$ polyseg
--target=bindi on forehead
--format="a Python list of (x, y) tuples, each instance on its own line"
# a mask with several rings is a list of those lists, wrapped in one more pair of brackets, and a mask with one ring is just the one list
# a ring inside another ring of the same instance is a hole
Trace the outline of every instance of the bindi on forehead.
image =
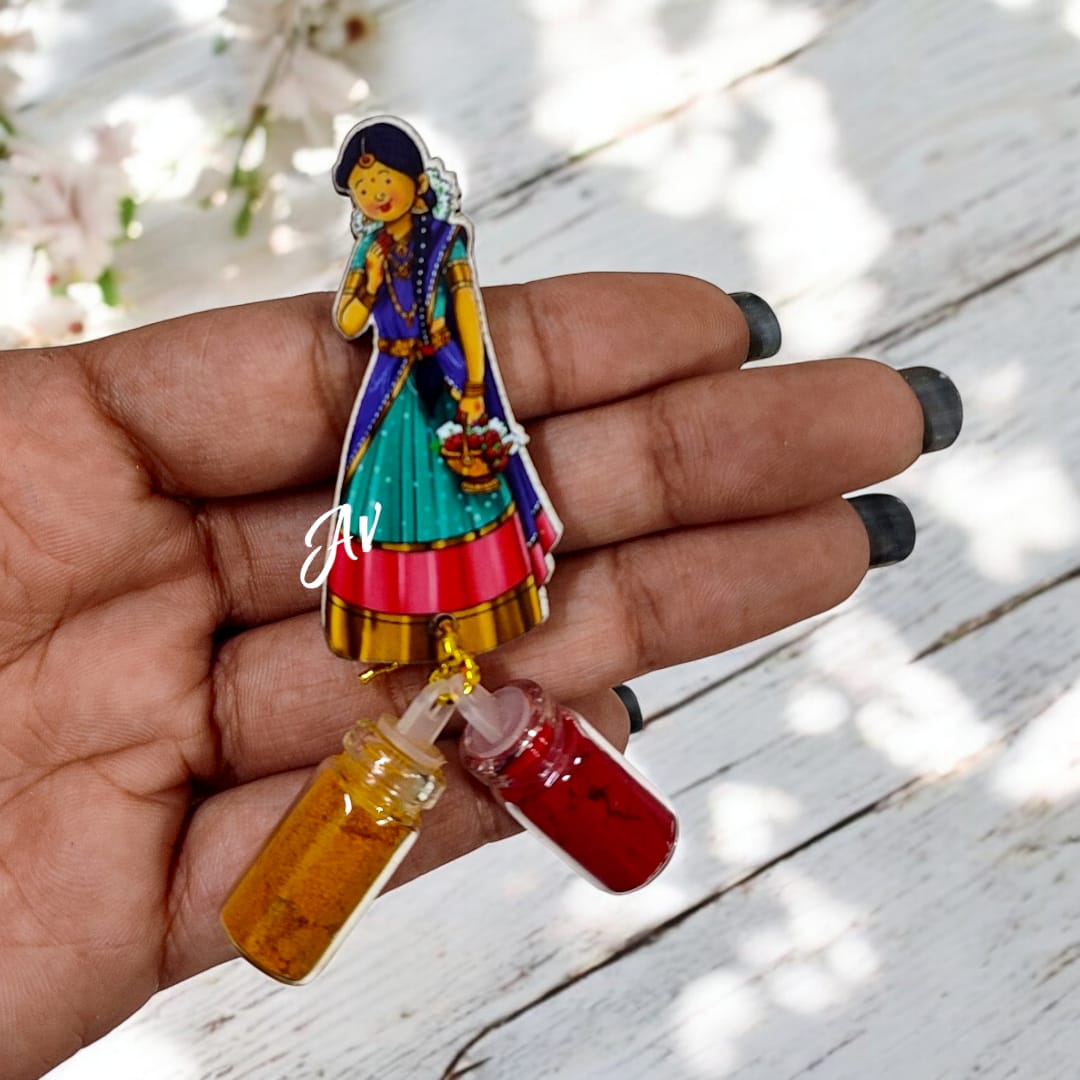
[(373, 165), (369, 166), (357, 165), (354, 169), (351, 178), (354, 182), (358, 180), (364, 180), (376, 178), (381, 179), (393, 179), (394, 173), (387, 166)]

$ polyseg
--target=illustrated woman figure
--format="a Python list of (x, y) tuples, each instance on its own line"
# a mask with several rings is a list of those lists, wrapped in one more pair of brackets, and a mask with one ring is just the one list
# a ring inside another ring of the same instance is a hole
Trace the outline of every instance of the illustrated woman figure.
[(368, 662), (414, 662), (435, 660), (433, 617), (453, 615), (462, 648), (476, 654), (528, 631), (547, 617), (545, 586), (554, 566), (550, 554), (562, 529), (535, 474), (502, 387), (474, 274), (471, 225), (460, 212), (457, 179), (428, 154), (417, 134), (399, 120), (381, 117), (357, 125), (343, 144), (334, 172), (335, 189), (353, 200), (355, 248), (335, 302), (335, 321), (345, 337), (352, 340), (374, 323), (373, 353), (357, 398), (343, 450), (335, 505), (349, 504), (354, 540), (360, 518), (366, 518), (371, 549), (353, 543), (354, 558), (339, 544), (324, 588), (323, 623), (330, 648), (341, 656)]

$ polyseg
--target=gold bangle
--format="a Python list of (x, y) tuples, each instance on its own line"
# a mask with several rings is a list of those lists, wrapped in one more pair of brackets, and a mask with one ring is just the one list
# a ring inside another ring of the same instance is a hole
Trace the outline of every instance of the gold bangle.
[(463, 394), (474, 396), (483, 394), (485, 390), (485, 384), (483, 381), (475, 382), (468, 381), (464, 383)]
[(358, 290), (363, 276), (360, 270), (356, 269), (349, 272), (346, 277), (342, 291), (343, 296), (350, 293), (354, 293)]
[(457, 259), (447, 263), (447, 275), (452, 280), (468, 278), (472, 279), (472, 269), (468, 259)]
[(446, 278), (449, 285), (452, 290), (471, 284), (473, 280), (472, 270), (471, 266), (467, 260), (456, 260), (448, 264), (446, 271)]
[(361, 305), (369, 311), (371, 311), (376, 301), (376, 294), (366, 290), (361, 294), (357, 294), (356, 299)]

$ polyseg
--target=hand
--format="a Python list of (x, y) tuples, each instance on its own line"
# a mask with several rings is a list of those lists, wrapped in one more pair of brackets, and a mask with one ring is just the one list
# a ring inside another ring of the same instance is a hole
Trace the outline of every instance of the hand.
[[(324, 294), (200, 314), (65, 350), (8, 352), (0, 365), (0, 626), (0, 1002), (0, 1037), (7, 1080), (36, 1075), (113, 1027), (157, 990), (231, 956), (216, 916), (224, 896), (319, 759), (339, 749), (342, 734), (358, 716), (400, 711), (426, 675), (409, 669), (360, 687), (353, 666), (332, 656), (323, 642), (315, 593), (300, 586), (304, 532), (330, 504), (341, 441), (366, 361), (365, 350), (339, 338)], [(885, 365), (850, 359), (743, 371), (749, 327), (735, 302), (711, 286), (690, 278), (602, 274), (487, 290), (490, 324), (511, 401), (530, 431), (532, 457), (566, 526), (547, 625), (481, 660), (489, 684), (526, 674), (581, 711), (618, 746), (627, 740), (627, 714), (609, 687), (647, 670), (719, 652), (830, 607), (849, 595), (866, 572), (872, 548), (862, 518), (840, 495), (904, 470), (924, 446), (924, 412), (906, 380)], [(461, 771), (448, 739), (449, 786), (396, 879), (405, 880), (513, 830), (510, 821)]]
[(370, 245), (365, 257), (365, 277), (367, 289), (372, 293), (376, 292), (385, 279), (385, 265), (387, 254), (387, 247), (384, 236), (380, 235)]
[(487, 418), (483, 393), (473, 394), (467, 392), (462, 395), (459, 401), (456, 421), (464, 425), (481, 425), (486, 422)]

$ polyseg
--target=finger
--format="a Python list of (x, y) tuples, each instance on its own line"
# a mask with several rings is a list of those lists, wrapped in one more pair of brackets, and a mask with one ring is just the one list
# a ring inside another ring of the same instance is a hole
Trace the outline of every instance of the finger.
[(295, 490), (283, 495), (267, 495), (208, 501), (196, 512), (195, 521), (203, 537), (218, 589), (220, 623), (250, 627), (315, 609), (320, 605), (320, 590), (305, 587), (301, 575), (306, 558), (325, 541), (325, 530), (321, 528), (310, 550), (304, 540), (315, 521), (325, 514), (333, 499), (333, 486), (329, 483), (320, 486)]
[[(842, 499), (770, 517), (661, 534), (565, 558), (551, 583), (551, 617), (545, 626), (479, 659), (486, 684), (494, 686), (514, 677), (533, 677), (557, 697), (602, 690), (645, 672), (726, 650), (833, 606), (851, 593), (867, 569), (870, 549), (867, 531), (858, 514)], [(246, 631), (223, 645), (213, 675), (216, 725), (228, 779), (242, 781), (291, 768), (331, 751), (342, 730), (358, 717), (387, 710), (399, 715), (423, 681), (427, 671), (410, 669), (358, 686), (355, 668), (331, 655), (325, 646), (316, 612)]]
[[(88, 388), (100, 408), (129, 434), (160, 491), (202, 497), (250, 494), (306, 484), (335, 473), (343, 434), (369, 353), (343, 340), (331, 324), (329, 295), (314, 295), (216, 310), (147, 327), (80, 347)], [(725, 293), (701, 280), (673, 275), (587, 274), (485, 291), (489, 324), (509, 397), (520, 419), (614, 400), (672, 379), (735, 366), (747, 359), (749, 329), (740, 308)]]
[(552, 417), (539, 423), (532, 447), (534, 460), (564, 523), (563, 551), (576, 551), (675, 528), (769, 515), (816, 503), (887, 479), (906, 469), (922, 451), (924, 420), (919, 401), (899, 373), (883, 364), (861, 359), (838, 359), (709, 375), (681, 381), (613, 405)]
[[(170, 932), (166, 945), (164, 980), (167, 986), (235, 955), (217, 920), (226, 896), (309, 777), (310, 766), (246, 784), (207, 799), (193, 814), (177, 862), (170, 899)], [(433, 809), (424, 815), (419, 839), (387, 886), (391, 889), (481, 846), (521, 831), (483, 787), (471, 779), (460, 764), (456, 739), (444, 739), (438, 743), (447, 763), (443, 771), (448, 788)], [(607, 690), (568, 702), (619, 750), (626, 746), (629, 728), (627, 711), (613, 691)]]
[[(544, 419), (530, 425), (531, 453), (565, 526), (559, 556), (669, 529), (767, 515), (820, 501), (882, 481), (906, 468), (923, 449), (924, 420), (919, 401), (904, 378), (890, 367), (867, 360), (841, 359), (707, 375), (681, 381), (623, 401)], [(300, 566), (310, 553), (302, 541), (312, 522), (328, 508), (333, 494), (325, 491), (207, 507), (206, 518), (216, 558), (236, 621), (249, 626), (313, 609), (319, 596), (300, 584)]]

